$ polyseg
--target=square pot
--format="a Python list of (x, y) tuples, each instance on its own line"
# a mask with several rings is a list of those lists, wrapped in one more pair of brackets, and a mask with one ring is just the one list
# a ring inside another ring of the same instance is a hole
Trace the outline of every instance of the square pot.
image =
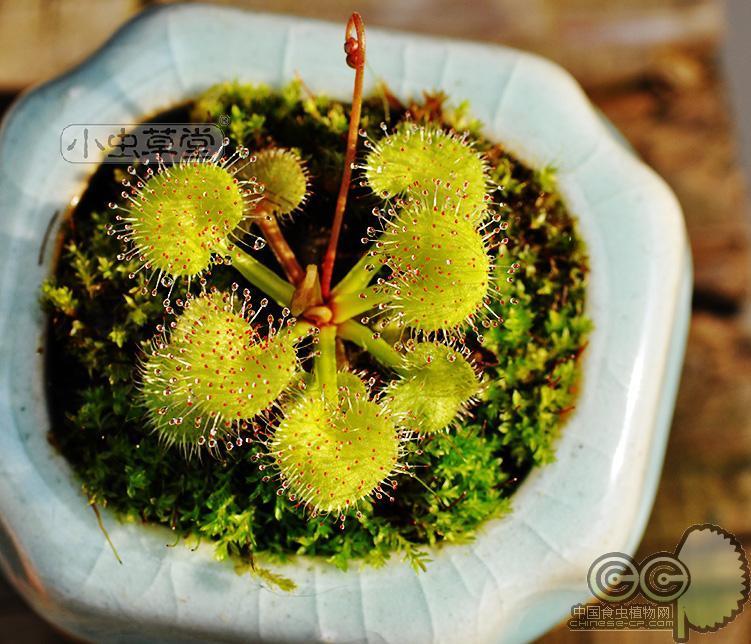
[(277, 569), (298, 584), (296, 592), (282, 593), (213, 560), (211, 549), (167, 548), (173, 536), (165, 529), (105, 520), (124, 563), (116, 562), (68, 464), (47, 442), (49, 424), (44, 379), (45, 318), (38, 303), (40, 283), (49, 275), (57, 217), (83, 189), (93, 166), (68, 164), (61, 156), (60, 132), (75, 123), (132, 123), (193, 96), (217, 81), (228, 79), (283, 85), (298, 71), (312, 89), (348, 101), (353, 73), (342, 63), (342, 26), (216, 7), (172, 5), (140, 15), (83, 65), (24, 96), (6, 117), (0, 133), (0, 563), (9, 580), (41, 614), (67, 632), (99, 642), (273, 641), (466, 642), (524, 641), (537, 636), (568, 615), (571, 605), (588, 597), (584, 575), (593, 559), (607, 551), (634, 551), (653, 502), (669, 427), (689, 320), (691, 264), (680, 207), (667, 186), (618, 141), (570, 76), (546, 60), (510, 49), (368, 30), (370, 64), (402, 98), (429, 89), (441, 89), (456, 101), (468, 99), (487, 134), (532, 167), (556, 166), (562, 195), (578, 220), (592, 260), (587, 310), (595, 325), (585, 357), (581, 398), (557, 445), (557, 462), (532, 472), (514, 497), (512, 514), (486, 524), (473, 544), (437, 548), (426, 572), (418, 574), (396, 559), (379, 569), (340, 571), (315, 559), (299, 558)]

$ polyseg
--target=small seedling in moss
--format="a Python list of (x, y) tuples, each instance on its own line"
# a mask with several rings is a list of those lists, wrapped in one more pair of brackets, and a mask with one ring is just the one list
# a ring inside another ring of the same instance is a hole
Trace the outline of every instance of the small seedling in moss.
[[(302, 266), (283, 234), (293, 212), (311, 218), (305, 209), (309, 180), (304, 161), (296, 151), (271, 146), (252, 155), (243, 147), (228, 157), (217, 154), (151, 170), (127, 184), (114, 233), (127, 245), (121, 259), (138, 257), (155, 281), (170, 287), (165, 301), (169, 322), (159, 330), (141, 369), (141, 392), (151, 425), (165, 444), (180, 446), (189, 455), (202, 446), (228, 445), (251, 424), (264, 423), (267, 448), (282, 494), (314, 515), (329, 514), (342, 518), (370, 500), (391, 496), (396, 487), (391, 477), (408, 469), (403, 446), (410, 437), (447, 431), (468, 415), (481, 390), (481, 372), (469, 359), (468, 332), (482, 342), (483, 329), (497, 323), (490, 305), (497, 298), (492, 238), (499, 232), (499, 218), (488, 215), (493, 189), (487, 162), (467, 137), (433, 124), (404, 122), (374, 141), (366, 138), (362, 170), (373, 195), (380, 200), (362, 258), (337, 285), (331, 284), (359, 140), (365, 46), (363, 24), (354, 13), (344, 34), (347, 62), (356, 72), (344, 163), (328, 246), (319, 265)], [(264, 316), (265, 299), (256, 306), (249, 296), (211, 290), (211, 266), (229, 264), (249, 282), (284, 309), (280, 321)], [(336, 343), (353, 343), (365, 349), (388, 377), (375, 389), (351, 373)], [(171, 302), (173, 289), (180, 278), (200, 279), (202, 294)], [(253, 251), (268, 244), (285, 276), (255, 258)], [(300, 338), (313, 336), (307, 351), (297, 350)], [(390, 324), (393, 337), (388, 341), (376, 330)]]

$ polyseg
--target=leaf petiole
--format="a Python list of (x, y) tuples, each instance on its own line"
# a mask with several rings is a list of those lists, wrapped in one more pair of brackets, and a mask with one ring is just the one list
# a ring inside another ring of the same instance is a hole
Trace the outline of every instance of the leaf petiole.
[(314, 358), (314, 373), (317, 384), (321, 387), (323, 394), (325, 398), (332, 395), (336, 397), (337, 385), (336, 344), (337, 327), (329, 325), (321, 328), (319, 335), (318, 355)]
[(290, 282), (296, 285), (302, 281), (305, 274), (294, 253), (285, 238), (278, 223), (277, 217), (273, 210), (262, 205), (257, 208), (254, 214), (253, 220), (259, 227), (265, 239)]
[(392, 297), (390, 293), (383, 291), (382, 287), (375, 286), (371, 286), (359, 292), (346, 293), (334, 298), (330, 304), (333, 314), (333, 322), (337, 324), (348, 320), (389, 301)]
[(343, 339), (350, 341), (364, 349), (385, 366), (396, 370), (400, 368), (403, 362), (402, 355), (383, 339), (376, 337), (371, 329), (353, 320), (347, 320), (338, 326), (338, 335)]
[(332, 295), (334, 299), (340, 295), (360, 291), (369, 285), (373, 278), (378, 272), (377, 260), (369, 254), (368, 250), (337, 285), (332, 289)]
[(256, 259), (237, 247), (232, 256), (232, 266), (239, 272), (252, 284), (274, 300), (281, 306), (289, 306), (295, 290), (294, 286), (282, 278)]

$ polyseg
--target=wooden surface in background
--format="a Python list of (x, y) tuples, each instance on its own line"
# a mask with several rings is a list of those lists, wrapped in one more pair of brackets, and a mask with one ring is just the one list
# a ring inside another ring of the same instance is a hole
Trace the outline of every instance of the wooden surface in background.
[[(747, 320), (750, 261), (748, 235), (749, 213), (724, 92), (714, 53), (720, 35), (718, 3), (708, 0), (527, 0), (521, 16), (518, 0), (478, 0), (470, 13), (457, 2), (434, 1), (441, 10), (425, 11), (428, 1), (361, 0), (358, 4), (371, 24), (518, 44), (540, 51), (565, 64), (585, 84), (591, 97), (644, 157), (672, 186), (683, 205), (694, 255), (696, 279), (695, 304), (685, 367), (663, 475), (653, 512), (639, 554), (673, 549), (684, 530), (693, 523), (714, 522), (737, 534), (751, 554), (751, 337)], [(91, 48), (81, 36), (90, 32), (101, 38), (136, 7), (137, 2), (0, 1), (0, 87), (17, 87), (55, 74)], [(30, 612), (5, 584), (0, 583), (0, 642), (56, 642), (60, 637)], [(9, 51), (21, 41), (21, 32), (13, 26), (19, 8), (54, 4), (62, 17), (55, 27), (33, 26), (29, 33), (54, 35), (66, 26), (59, 45), (47, 50), (31, 38), (39, 59), (22, 63)], [(571, 633), (563, 626), (540, 640), (550, 644), (642, 642), (652, 644), (673, 641), (668, 633)], [(351, 4), (334, 0), (307, 3), (261, 0), (242, 4), (263, 8), (313, 13), (318, 17), (342, 20)], [(691, 634), (691, 641), (751, 642), (751, 609), (715, 636)], [(109, 4), (111, 11), (81, 11), (88, 4)]]
[(0, 574), (0, 644), (69, 644), (70, 640), (64, 639), (50, 626), (33, 612), (6, 582)]
[[(454, 0), (324, 0), (305, 2), (298, 0), (213, 0), (214, 4), (285, 13), (330, 21), (344, 25), (351, 11), (356, 8), (364, 17), (366, 25), (505, 44), (531, 50), (553, 58), (575, 74), (580, 81), (590, 84), (633, 78), (649, 65), (664, 47), (676, 43), (704, 46), (713, 44), (722, 28), (721, 0), (471, 0), (467, 3)], [(53, 77), (80, 61), (102, 43), (123, 22), (137, 13), (141, 7), (171, 3), (175, 0), (0, 0), (0, 91), (7, 91)], [(369, 65), (377, 71), (377, 60), (374, 56)]]
[[(622, 132), (648, 164), (655, 168), (671, 185), (683, 206), (695, 264), (694, 310), (680, 389), (657, 499), (636, 559), (663, 550), (673, 551), (684, 530), (694, 523), (715, 523), (736, 534), (751, 557), (751, 336), (749, 332), (748, 297), (751, 260), (749, 253), (749, 210), (723, 83), (718, 73), (718, 62), (713, 52), (679, 48), (662, 52), (638, 79), (619, 85), (590, 88), (589, 95)], [(670, 633), (571, 633), (564, 625), (539, 640), (546, 644), (582, 643), (601, 644), (636, 642), (650, 644), (673, 642)], [(751, 608), (719, 633), (703, 635), (691, 632), (691, 641), (751, 643)]]
[(0, 91), (9, 92), (55, 76), (81, 61), (98, 47), (126, 20), (137, 12), (139, 7), (139, 0), (0, 0)]

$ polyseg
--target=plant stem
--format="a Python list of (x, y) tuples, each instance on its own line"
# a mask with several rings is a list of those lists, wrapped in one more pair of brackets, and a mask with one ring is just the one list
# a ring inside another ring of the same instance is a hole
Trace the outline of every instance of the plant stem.
[(376, 267), (378, 260), (370, 255), (368, 250), (358, 261), (341, 281), (331, 290), (335, 300), (337, 295), (350, 293), (359, 291), (366, 287), (377, 273)]
[(96, 504), (90, 498), (89, 501), (92, 508), (95, 514), (99, 529), (103, 534), (113, 553), (118, 563), (122, 565), (123, 562), (114, 544), (111, 539), (109, 534), (104, 525), (100, 511)]
[(389, 293), (381, 291), (379, 287), (372, 286), (362, 291), (354, 293), (346, 293), (334, 298), (330, 305), (334, 314), (333, 318), (333, 322), (338, 324), (376, 307), (380, 304), (387, 302), (392, 297)]
[(373, 337), (373, 331), (369, 328), (352, 320), (348, 320), (338, 326), (338, 333), (341, 338), (351, 341), (364, 349), (385, 366), (396, 370), (402, 365), (402, 355), (383, 339)]
[(337, 386), (336, 345), (336, 340), (337, 330), (335, 326), (325, 326), (320, 329), (319, 340), (319, 355), (316, 356), (314, 364), (314, 371), (317, 383), (321, 387), (324, 397), (332, 395), (336, 396)]
[[(345, 33), (345, 50), (347, 54), (347, 64), (355, 70), (354, 88), (344, 166), (336, 206), (330, 239), (322, 265), (322, 292), (325, 300), (329, 298), (334, 263), (350, 185), (352, 169), (354, 163), (362, 103), (362, 90), (365, 61), (365, 38), (363, 21), (359, 13), (354, 12), (348, 22)], [(353, 28), (356, 34), (356, 38), (352, 36)]]
[(304, 278), (304, 272), (291, 248), (285, 238), (278, 223), (275, 213), (263, 204), (256, 209), (254, 219), (277, 260), (283, 269), (289, 281), (294, 285), (298, 285)]
[(294, 286), (279, 276), (256, 259), (236, 247), (233, 257), (232, 264), (248, 281), (274, 300), (281, 306), (289, 307), (294, 291)]

